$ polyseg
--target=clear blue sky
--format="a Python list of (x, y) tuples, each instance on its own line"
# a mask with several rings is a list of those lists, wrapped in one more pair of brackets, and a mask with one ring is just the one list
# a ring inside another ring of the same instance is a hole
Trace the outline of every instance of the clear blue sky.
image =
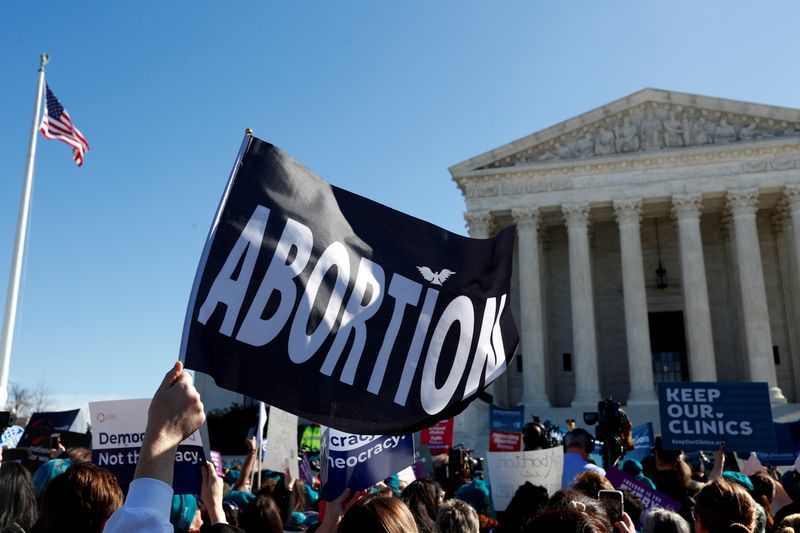
[(0, 297), (4, 299), (32, 114), (39, 52), (52, 55), (46, 79), (92, 145), (83, 168), (76, 168), (64, 143), (40, 139), (29, 249), (10, 378), (29, 386), (45, 382), (64, 408), (90, 399), (149, 396), (177, 353), (187, 299), (205, 236), (245, 128), (282, 147), (330, 182), (462, 234), (464, 202), (446, 167), (641, 89), (651, 87), (800, 108), (797, 22), (800, 18), (800, 4), (793, 1), (574, 2), (438, 0), (370, 1), (104, 2), (8, 2), (0, 24)]

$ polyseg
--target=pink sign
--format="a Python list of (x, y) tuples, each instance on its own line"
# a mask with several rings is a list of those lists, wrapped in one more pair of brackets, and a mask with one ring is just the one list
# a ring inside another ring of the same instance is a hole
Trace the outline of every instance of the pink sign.
[(522, 434), (517, 432), (495, 431), (491, 431), (490, 436), (489, 451), (496, 452), (511, 452), (522, 451)]

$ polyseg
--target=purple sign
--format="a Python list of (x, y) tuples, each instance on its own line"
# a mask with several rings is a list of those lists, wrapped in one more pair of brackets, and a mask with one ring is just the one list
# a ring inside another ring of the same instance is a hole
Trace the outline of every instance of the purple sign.
[(627, 490), (641, 499), (644, 505), (645, 513), (651, 508), (656, 506), (677, 512), (680, 510), (680, 503), (659, 492), (655, 491), (638, 480), (634, 477), (616, 468), (613, 467), (607, 470), (606, 478), (610, 481), (615, 488), (619, 490)]
[(220, 477), (224, 477), (223, 462), (222, 457), (220, 452), (211, 450), (213, 451), (210, 451), (211, 459), (215, 466), (215, 470)]

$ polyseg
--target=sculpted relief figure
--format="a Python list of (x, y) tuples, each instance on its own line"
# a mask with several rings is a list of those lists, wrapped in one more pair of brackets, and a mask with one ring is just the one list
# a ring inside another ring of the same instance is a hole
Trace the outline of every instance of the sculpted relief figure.
[(614, 132), (601, 126), (598, 130), (594, 146), (594, 155), (607, 155), (615, 152), (615, 137)]
[(733, 126), (727, 123), (728, 120), (722, 119), (720, 123), (716, 128), (714, 134), (714, 139), (715, 143), (727, 143), (732, 142), (736, 140), (736, 132)]
[(642, 122), (642, 147), (646, 150), (656, 148), (661, 148), (663, 144), (662, 139), (662, 125), (660, 120), (654, 116), (652, 109), (648, 109)]
[(713, 141), (708, 129), (709, 126), (706, 121), (706, 118), (701, 116), (700, 118), (691, 122), (692, 145), (703, 145), (712, 143)]
[(670, 111), (669, 117), (662, 122), (664, 130), (664, 139), (666, 147), (679, 147), (684, 146), (684, 133), (685, 131), (683, 123), (677, 117), (675, 111)]
[(591, 156), (593, 152), (593, 147), (594, 145), (591, 132), (587, 132), (583, 137), (578, 139), (575, 143), (575, 152), (578, 157), (584, 157)]
[(738, 135), (739, 140), (746, 141), (751, 140), (755, 138), (755, 123), (748, 123), (741, 128)]
[(555, 152), (558, 158), (565, 159), (573, 157), (573, 154), (571, 148), (558, 142), (555, 142)]
[(632, 123), (629, 116), (625, 116), (621, 127), (619, 126), (616, 127), (616, 145), (617, 151), (625, 153), (638, 151), (640, 146), (638, 126), (634, 123)]

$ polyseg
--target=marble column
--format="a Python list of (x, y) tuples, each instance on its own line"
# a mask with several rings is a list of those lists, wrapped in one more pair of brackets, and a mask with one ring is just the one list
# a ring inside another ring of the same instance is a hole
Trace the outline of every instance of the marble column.
[(756, 221), (756, 215), (759, 203), (758, 190), (754, 188), (727, 191), (727, 203), (732, 215), (734, 224), (734, 244), (738, 260), (740, 288), (746, 345), (746, 350), (750, 381), (766, 381), (770, 388), (770, 395), (772, 403), (786, 403), (786, 399), (778, 386), (774, 362), (767, 300)]
[(523, 358), (523, 385), (522, 402), (532, 413), (537, 408), (550, 406), (546, 386), (546, 353), (544, 337), (545, 330), (542, 310), (541, 261), (538, 227), (541, 219), (538, 208), (511, 210), (517, 226), (518, 248), (518, 263), (520, 319), (521, 354)]
[(620, 233), (621, 256), (624, 302), (628, 355), (628, 364), (631, 387), (627, 405), (652, 404), (656, 402), (652, 368), (652, 357), (649, 332), (647, 301), (641, 244), (640, 225), (642, 210), (642, 200), (638, 198), (614, 200), (614, 208)]
[(794, 184), (786, 187), (784, 191), (783, 208), (783, 231), (788, 283), (790, 288), (785, 298), (791, 302), (791, 315), (787, 316), (793, 330), (792, 360), (794, 372), (796, 392), (795, 402), (800, 401), (800, 322), (800, 271), (800, 184)]
[(678, 226), (683, 298), (684, 302), (684, 319), (688, 352), (689, 376), (692, 381), (717, 381), (706, 275), (700, 228), (700, 216), (702, 208), (702, 194), (677, 194), (672, 197), (672, 211)]
[(791, 226), (784, 229), (784, 234), (791, 236), (791, 241), (789, 247), (792, 260), (788, 262), (793, 266), (793, 278), (797, 284), (800, 284), (800, 184), (794, 184), (786, 187), (784, 193), (786, 210), (788, 215), (787, 224)]
[(800, 284), (794, 275), (795, 269), (794, 263), (792, 221), (785, 201), (779, 201), (776, 207), (775, 213), (771, 219), (776, 241), (780, 271), (783, 307), (786, 324), (787, 344), (783, 352), (783, 358), (791, 361), (795, 399), (800, 391), (800, 366), (797, 361), (798, 345), (797, 309), (797, 302), (800, 302)]
[(563, 205), (562, 209), (568, 232), (571, 310), (572, 314), (573, 349), (573, 365), (575, 376), (575, 394), (572, 407), (586, 407), (594, 409), (600, 398), (594, 306), (591, 267), (590, 247), (588, 229), (590, 212), (588, 203)]

